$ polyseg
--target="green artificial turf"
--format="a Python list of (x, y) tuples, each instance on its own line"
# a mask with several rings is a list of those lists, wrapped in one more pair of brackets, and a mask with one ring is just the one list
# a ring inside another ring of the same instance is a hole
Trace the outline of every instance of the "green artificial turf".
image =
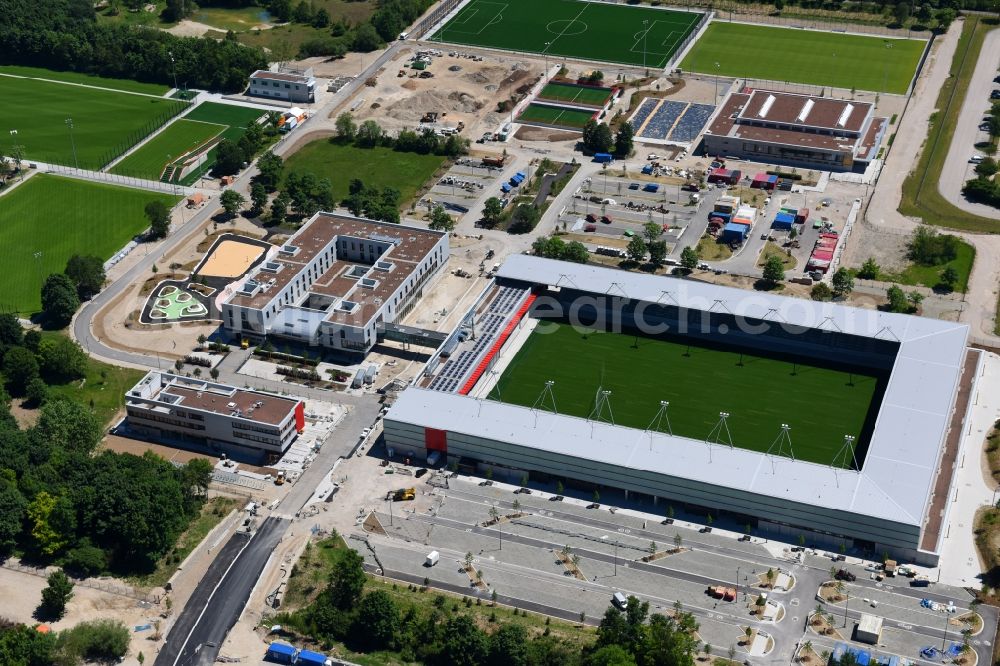
[(159, 180), (167, 164), (173, 162), (193, 151), (224, 131), (229, 126), (183, 119), (179, 119), (113, 167), (110, 172), (118, 174), (155, 180)]
[(0, 266), (4, 267), (3, 279), (0, 283), (0, 310), (30, 314), (40, 310), (40, 289), (42, 282), (49, 274), (63, 272), (68, 258), (74, 254), (94, 255), (106, 260), (128, 243), (131, 238), (149, 226), (143, 210), (147, 202), (159, 199), (171, 207), (179, 198), (172, 196), (49, 175), (37, 174), (0, 196)]
[(561, 126), (573, 128), (582, 128), (594, 115), (594, 110), (583, 110), (564, 108), (545, 105), (534, 103), (530, 103), (517, 120), (528, 122), (537, 122), (557, 126)]
[(161, 96), (168, 92), (169, 87), (161, 84), (147, 83), (126, 79), (107, 78), (78, 72), (64, 71), (58, 71), (41, 68), (19, 66), (3, 65), (0, 69), (0, 74), (6, 74), (30, 78), (45, 79), (139, 93), (156, 96)]
[(704, 14), (696, 12), (685, 12), (571, 0), (471, 0), (429, 40), (616, 63), (662, 68), (683, 44)]
[(297, 172), (304, 173), (311, 172), (320, 178), (329, 178), (333, 186), (334, 194), (338, 202), (348, 196), (348, 187), (351, 180), (357, 178), (367, 185), (380, 188), (391, 187), (399, 190), (401, 204), (405, 205), (416, 196), (417, 192), (445, 162), (446, 158), (439, 156), (395, 151), (387, 147), (365, 148), (322, 139), (308, 143), (285, 160), (285, 173)]
[[(12, 142), (22, 146), (27, 159), (72, 166), (74, 162), (73, 145), (80, 168), (97, 170), (127, 150), (186, 107), (187, 103), (172, 99), (124, 93), (40, 80), (0, 76), (0, 99), (20, 100), (24, 103), (0, 105), (1, 148), (7, 148)], [(66, 120), (72, 118), (72, 133)], [(8, 130), (15, 130), (17, 134), (8, 134)]]
[(842, 88), (903, 94), (907, 89), (926, 44), (925, 40), (892, 39), (881, 37), (721, 22), (712, 22), (681, 63), (682, 70), (722, 76), (809, 84)]
[(559, 83), (549, 83), (543, 87), (538, 98), (568, 103), (576, 102), (582, 104), (597, 106), (603, 106), (610, 96), (611, 92), (609, 89), (591, 88)]
[(790, 433), (795, 459), (831, 464), (849, 433), (859, 440), (879, 381), (874, 375), (856, 374), (747, 353), (742, 356), (737, 352), (630, 335), (578, 330), (569, 325), (544, 322), (529, 337), (500, 378), (489, 397), (529, 407), (535, 404), (547, 380), (552, 380), (555, 403), (559, 413), (586, 418), (592, 414), (598, 389), (610, 390), (610, 410), (615, 424), (646, 430), (656, 417), (661, 401), (669, 401), (668, 416), (674, 434), (704, 442), (720, 420), (720, 412), (729, 412), (728, 423), (734, 446), (756, 451), (768, 451), (784, 423), (791, 425)]
[[(184, 116), (185, 120), (205, 122), (226, 126), (219, 138), (237, 141), (242, 137), (246, 127), (260, 119), (264, 114), (263, 110), (244, 106), (211, 102), (203, 102)], [(184, 185), (191, 185), (211, 169), (214, 164), (216, 148), (212, 148), (208, 153), (206, 162), (179, 182)]]

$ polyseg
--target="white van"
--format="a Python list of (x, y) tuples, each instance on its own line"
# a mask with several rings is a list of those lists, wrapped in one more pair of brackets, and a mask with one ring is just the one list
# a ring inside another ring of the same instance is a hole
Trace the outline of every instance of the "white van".
[(614, 592), (612, 599), (613, 604), (623, 611), (627, 610), (628, 604), (627, 597), (623, 593), (619, 592)]
[(408, 37), (408, 32), (401, 32), (399, 35), (398, 40), (403, 41), (407, 39)]
[(426, 567), (432, 567), (436, 565), (439, 561), (440, 555), (438, 551), (434, 550), (429, 553), (426, 557), (425, 564)]

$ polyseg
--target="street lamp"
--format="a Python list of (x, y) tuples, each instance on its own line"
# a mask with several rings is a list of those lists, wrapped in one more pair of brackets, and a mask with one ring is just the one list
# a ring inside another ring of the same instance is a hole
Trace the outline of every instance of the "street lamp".
[(68, 118), (64, 121), (68, 128), (71, 141), (71, 145), (74, 159), (74, 163), (77, 170), (79, 170), (79, 167), (75, 145), (75, 140), (73, 132), (74, 127), (72, 118)]
[(719, 75), (720, 62), (714, 62), (716, 68), (715, 75), (715, 100), (717, 104), (719, 92), (718, 94)]
[(543, 53), (545, 60), (545, 75), (547, 81), (549, 78), (548, 72), (547, 55), (547, 49), (551, 46), (552, 42), (545, 42), (545, 49)]

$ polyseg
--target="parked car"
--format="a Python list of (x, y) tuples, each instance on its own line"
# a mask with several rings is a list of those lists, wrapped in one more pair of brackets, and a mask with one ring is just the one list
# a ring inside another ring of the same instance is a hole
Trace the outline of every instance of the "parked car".
[(514, 491), (515, 494), (528, 494), (528, 495), (532, 494), (532, 492), (529, 488), (523, 487), (521, 487)]
[(975, 164), (979, 164), (985, 159), (985, 155), (975, 154), (969, 158), (969, 163)]
[(850, 582), (854, 582), (856, 579), (856, 575), (844, 569), (839, 569), (835, 574), (835, 579)]
[(603, 215), (600, 219), (601, 222), (606, 224), (610, 224), (612, 222), (612, 218), (611, 217), (607, 215)]
[(428, 469), (424, 468), (420, 468), (414, 473), (415, 478), (420, 478), (428, 473)]
[(482, 486), (493, 486), (493, 481), (488, 479), (483, 481), (482, 481), (477, 485)]
[(551, 501), (560, 502), (564, 500), (564, 496), (560, 495), (555, 495), (551, 497), (550, 496), (549, 501)]
[(592, 223), (597, 221), (597, 217), (596, 215), (592, 213), (588, 213), (585, 218), (587, 222), (592, 222)]
[(992, 90), (990, 95), (990, 99), (997, 100), (995, 99), (1000, 99), (1000, 90)]

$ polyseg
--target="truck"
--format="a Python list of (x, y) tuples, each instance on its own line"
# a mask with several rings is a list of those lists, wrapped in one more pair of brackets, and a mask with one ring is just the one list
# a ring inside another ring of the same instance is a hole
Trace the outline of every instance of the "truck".
[(609, 163), (613, 161), (613, 156), (609, 153), (594, 153), (594, 161), (598, 163)]
[(503, 167), (506, 160), (506, 154), (495, 156), (487, 156), (482, 158), (482, 165), (485, 167)]
[(893, 577), (896, 575), (897, 568), (898, 564), (896, 560), (887, 559), (884, 564), (884, 572), (886, 576)]
[(425, 562), (425, 567), (433, 567), (438, 563), (440, 559), (440, 555), (438, 551), (434, 550), (429, 553), (426, 557)]
[(928, 587), (931, 582), (929, 578), (925, 576), (917, 576), (910, 581), (910, 585), (914, 587)]
[(284, 470), (280, 470), (277, 474), (274, 483), (279, 486), (284, 484), (286, 480), (286, 474)]
[(835, 574), (835, 579), (843, 581), (852, 582), (856, 580), (856, 575), (844, 569), (839, 569)]
[(395, 502), (402, 501), (412, 501), (415, 497), (415, 488), (402, 488), (395, 491), (390, 491), (388, 499), (390, 499)]

